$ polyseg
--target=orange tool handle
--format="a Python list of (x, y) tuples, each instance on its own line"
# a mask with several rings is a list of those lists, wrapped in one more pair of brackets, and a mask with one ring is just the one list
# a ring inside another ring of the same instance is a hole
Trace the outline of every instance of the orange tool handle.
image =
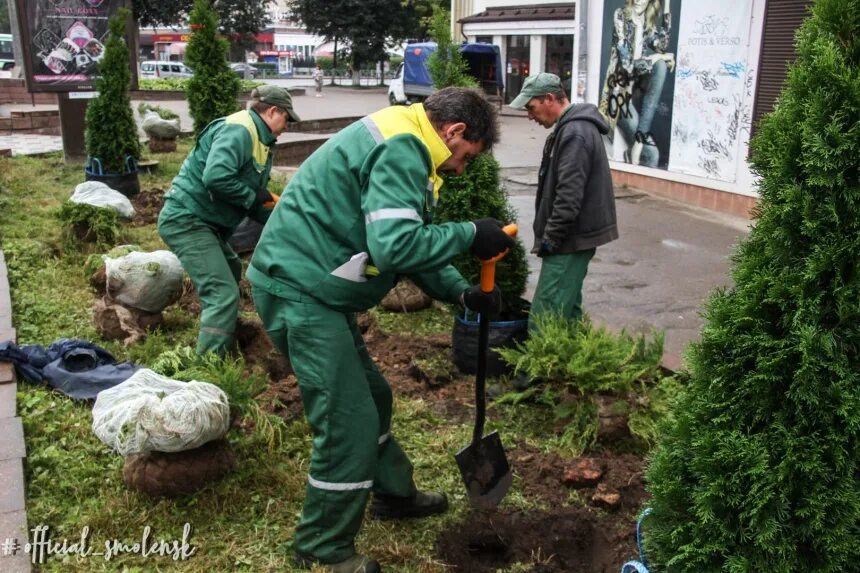
[[(482, 261), (480, 277), (480, 282), (481, 290), (486, 293), (492, 292), (494, 288), (495, 278), (495, 268), (496, 262), (504, 257), (509, 252), (506, 250), (489, 260)], [(518, 228), (516, 224), (510, 224), (505, 226), (502, 230), (511, 237), (517, 237)]]
[(279, 196), (274, 194), (274, 193), (269, 192), (270, 195), (272, 199), (272, 201), (263, 204), (264, 209), (265, 208), (274, 208), (279, 201), (280, 197)]

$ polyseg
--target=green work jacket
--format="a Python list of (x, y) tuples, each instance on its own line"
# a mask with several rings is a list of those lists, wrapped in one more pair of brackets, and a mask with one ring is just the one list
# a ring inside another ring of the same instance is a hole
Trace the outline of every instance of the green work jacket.
[(246, 276), (253, 285), (277, 296), (309, 295), (330, 308), (344, 312), (363, 311), (379, 303), (401, 275), (408, 276), (432, 297), (454, 303), (469, 285), (449, 261), (469, 248), (474, 238), (474, 225), (468, 221), (432, 225), (432, 214), (442, 180), (435, 171), (451, 154), (428, 119), (422, 105), (392, 106), (359, 120), (332, 137), (304, 163), (288, 185), (262, 234)]
[(166, 197), (177, 200), (187, 209), (217, 230), (223, 237), (229, 237), (247, 215), (264, 223), (272, 210), (264, 208), (256, 202), (256, 193), (258, 189), (267, 187), (272, 165), (272, 147), (277, 139), (260, 116), (254, 110), (244, 110), (211, 122), (198, 137), (196, 144), (185, 160)]

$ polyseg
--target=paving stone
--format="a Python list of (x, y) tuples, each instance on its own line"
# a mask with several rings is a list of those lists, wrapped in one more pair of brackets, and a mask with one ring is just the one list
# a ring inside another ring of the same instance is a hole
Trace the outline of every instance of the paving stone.
[(0, 551), (0, 570), (4, 573), (31, 573), (30, 556), (23, 551), (28, 539), (28, 530), (26, 513), (22, 511), (0, 513), (0, 545), (8, 539), (17, 543), (14, 555), (5, 555)]
[(24, 477), (22, 459), (17, 459), (0, 461), (0, 481), (4, 486), (0, 491), (0, 513), (5, 513), (25, 510)]
[(7, 362), (0, 362), (0, 385), (11, 383), (15, 381), (15, 373), (14, 368), (12, 364)]
[(17, 384), (14, 382), (0, 384), (0, 420), (8, 418), (14, 418), (16, 415), (16, 400)]
[(0, 462), (10, 460), (20, 460), (26, 457), (26, 454), (22, 421), (20, 417), (14, 417), (0, 419)]
[(15, 343), (17, 334), (15, 329), (10, 327), (5, 327), (0, 323), (0, 342), (10, 341)]

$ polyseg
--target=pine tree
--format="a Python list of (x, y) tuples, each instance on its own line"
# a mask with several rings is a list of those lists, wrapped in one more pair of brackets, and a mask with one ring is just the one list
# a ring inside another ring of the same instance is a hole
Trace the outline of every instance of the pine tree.
[(120, 9), (109, 21), (109, 34), (106, 43), (103, 57), (98, 66), (99, 75), (94, 83), (99, 95), (89, 102), (86, 113), (85, 145), (88, 156), (100, 160), (103, 172), (121, 173), (126, 170), (127, 158), (131, 157), (136, 161), (140, 156), (140, 145), (129, 93), (131, 82), (131, 74), (129, 60), (129, 52), (125, 39), (126, 22), (130, 15), (128, 9)]
[(228, 42), (217, 35), (218, 19), (210, 0), (196, 0), (189, 19), (192, 30), (192, 34), (186, 50), (186, 61), (193, 71), (193, 75), (188, 84), (186, 92), (189, 104), (189, 110), (194, 122), (194, 130), (198, 134), (212, 121), (237, 111), (238, 107), (237, 101), (240, 85), (239, 79), (229, 67), (227, 62)]
[(752, 166), (759, 179), (760, 200), (754, 228), (732, 259), (734, 288), (714, 293), (707, 304), (701, 340), (690, 352), (691, 384), (675, 406), (674, 418), (647, 472), (654, 513), (646, 522), (646, 551), (659, 572), (841, 572), (860, 571), (860, 267), (860, 4), (855, 0), (818, 0), (797, 36), (797, 57), (775, 111), (764, 119), (753, 142)]
[(433, 13), (431, 28), (431, 35), (437, 45), (437, 49), (428, 59), (427, 65), (430, 76), (436, 89), (452, 86), (467, 87), (474, 87), (478, 84), (468, 73), (468, 66), (452, 40), (450, 29), (450, 12), (443, 8), (436, 6)]

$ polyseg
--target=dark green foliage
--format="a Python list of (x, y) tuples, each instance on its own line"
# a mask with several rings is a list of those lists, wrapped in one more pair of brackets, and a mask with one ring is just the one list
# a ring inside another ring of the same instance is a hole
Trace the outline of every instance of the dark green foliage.
[(752, 166), (760, 178), (760, 201), (756, 226), (733, 257), (734, 288), (714, 293), (707, 304), (701, 342), (690, 350), (691, 385), (674, 410), (675, 416), (648, 471), (654, 513), (645, 527), (649, 557), (663, 571), (696, 571), (842, 572), (860, 571), (860, 439), (860, 201), (860, 4), (854, 0), (818, 0), (797, 37), (797, 57), (775, 111), (764, 119), (753, 143)]
[(95, 86), (99, 95), (88, 103), (86, 114), (85, 147), (89, 157), (100, 159), (104, 172), (121, 173), (126, 170), (126, 159), (130, 156), (137, 160), (140, 156), (140, 145), (129, 94), (131, 79), (128, 48), (124, 38), (129, 10), (121, 9), (109, 20), (109, 34), (105, 46), (104, 55), (98, 66), (99, 74)]
[[(241, 38), (246, 38), (250, 35), (256, 34), (268, 25), (268, 0), (219, 0), (215, 6), (220, 24), (219, 31), (225, 35), (236, 35)], [(133, 0), (132, 4), (135, 17), (141, 27), (174, 27), (186, 20), (193, 4), (193, 0)]]
[(464, 87), (475, 87), (478, 83), (468, 74), (468, 66), (452, 40), (450, 29), (450, 12), (444, 8), (434, 7), (430, 34), (437, 45), (437, 49), (428, 59), (427, 66), (435, 88), (440, 89), (451, 86)]
[(57, 215), (64, 228), (64, 240), (67, 247), (74, 248), (75, 240), (85, 240), (89, 242), (95, 242), (96, 246), (107, 249), (115, 245), (120, 235), (120, 226), (117, 212), (109, 208), (97, 207), (92, 205), (72, 202), (67, 200), (61, 206)]
[[(471, 161), (462, 176), (446, 176), (434, 216), (434, 222), (441, 223), (452, 221), (471, 221), (487, 217), (495, 218), (505, 224), (516, 222), (516, 217), (500, 184), (498, 163), (490, 153), (482, 153)], [(515, 313), (522, 309), (521, 297), (525, 289), (528, 273), (525, 251), (521, 242), (517, 241), (516, 246), (497, 264), (495, 278), (503, 296), (503, 309)], [(480, 274), (480, 261), (468, 252), (453, 260), (453, 264), (470, 283), (477, 284)]]
[(192, 34), (187, 46), (186, 57), (187, 62), (194, 72), (187, 85), (186, 93), (189, 104), (189, 110), (194, 122), (194, 130), (197, 135), (213, 120), (229, 115), (239, 109), (237, 100), (240, 86), (239, 80), (235, 73), (229, 68), (226, 56), (228, 48), (227, 41), (217, 36), (218, 18), (209, 0), (195, 0), (190, 19)]

